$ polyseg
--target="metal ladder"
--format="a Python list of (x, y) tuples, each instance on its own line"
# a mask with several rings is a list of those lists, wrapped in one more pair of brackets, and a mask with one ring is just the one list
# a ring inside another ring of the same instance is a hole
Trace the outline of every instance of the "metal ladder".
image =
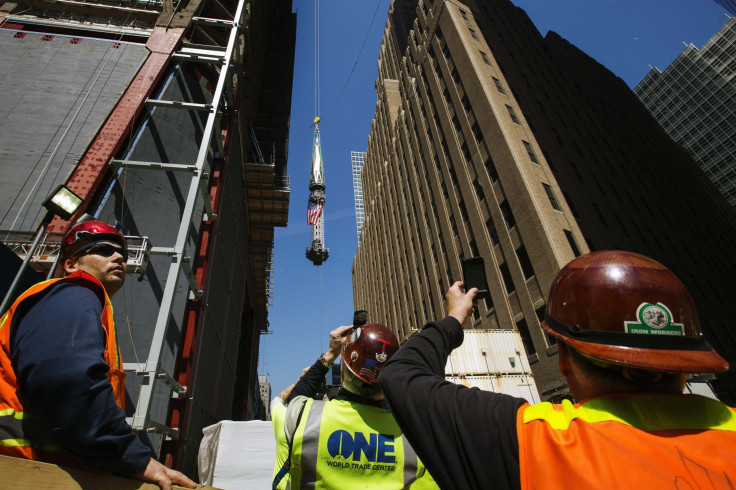
[(180, 274), (184, 273), (189, 285), (189, 299), (200, 299), (203, 293), (191, 268), (191, 258), (187, 254), (185, 248), (199, 197), (203, 197), (205, 213), (202, 220), (209, 221), (217, 218), (212, 209), (207, 185), (209, 178), (208, 153), (214, 136), (218, 151), (214, 158), (225, 158), (220, 124), (223, 108), (233, 105), (232, 68), (241, 64), (241, 54), (236, 48), (244, 11), (245, 0), (239, 0), (233, 21), (198, 17), (192, 19), (197, 22), (231, 28), (226, 47), (184, 43), (173, 59), (192, 62), (207, 63), (220, 68), (211, 104), (202, 104), (154, 99), (148, 99), (145, 104), (149, 107), (162, 107), (207, 112), (207, 117), (195, 164), (182, 164), (120, 160), (111, 160), (111, 167), (185, 172), (192, 175), (175, 244), (171, 247), (152, 247), (149, 253), (165, 255), (172, 258), (155, 326), (149, 353), (145, 363), (124, 363), (125, 371), (134, 371), (142, 377), (136, 413), (127, 420), (135, 430), (160, 433), (171, 439), (178, 439), (179, 431), (151, 418), (150, 413), (156, 387), (159, 381), (164, 382), (169, 388), (174, 399), (187, 396), (187, 387), (181, 385), (160, 366), (173, 303)]

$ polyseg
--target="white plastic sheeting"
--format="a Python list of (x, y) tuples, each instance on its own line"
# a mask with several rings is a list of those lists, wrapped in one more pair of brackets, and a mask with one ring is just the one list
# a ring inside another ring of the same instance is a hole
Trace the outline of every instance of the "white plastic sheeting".
[(463, 344), (452, 352), (446, 365), (445, 375), (493, 374), (497, 375), (506, 374), (531, 374), (530, 368), (519, 332), (513, 330), (465, 330)]
[(226, 490), (260, 490), (272, 487), (275, 453), (275, 441), (271, 421), (222, 421), (203, 429), (203, 435), (198, 454), (198, 470), (201, 483)]
[(500, 375), (496, 376), (490, 375), (471, 375), (469, 376), (446, 376), (446, 379), (451, 382), (469, 387), (476, 387), (482, 390), (510, 395), (518, 398), (522, 398), (533, 404), (541, 401), (533, 377), (524, 375)]

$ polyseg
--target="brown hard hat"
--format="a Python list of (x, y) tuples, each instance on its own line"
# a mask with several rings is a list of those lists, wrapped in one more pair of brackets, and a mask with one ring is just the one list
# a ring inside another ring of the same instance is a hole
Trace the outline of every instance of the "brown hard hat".
[(380, 371), (385, 363), (399, 348), (398, 338), (386, 327), (379, 324), (367, 324), (356, 328), (343, 344), (341, 352), (343, 365), (356, 377), (364, 383), (372, 386), (377, 385)]
[(541, 323), (544, 330), (569, 344), (583, 355), (609, 364), (655, 371), (694, 373), (713, 373), (726, 371), (730, 365), (703, 339), (695, 306), (686, 288), (674, 274), (661, 264), (652, 259), (635, 253), (622, 251), (598, 251), (578, 257), (562, 268), (555, 279), (550, 291), (545, 320)]

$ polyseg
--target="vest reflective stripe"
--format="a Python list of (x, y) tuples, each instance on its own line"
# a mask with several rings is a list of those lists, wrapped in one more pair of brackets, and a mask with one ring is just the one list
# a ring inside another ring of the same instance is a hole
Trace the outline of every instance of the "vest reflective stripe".
[(97, 286), (104, 296), (103, 307), (100, 320), (106, 335), (104, 358), (110, 368), (106, 375), (111, 385), (116, 402), (124, 411), (125, 403), (125, 378), (114, 326), (112, 306), (101, 283), (87, 272), (79, 271), (64, 278), (47, 280), (34, 285), (26, 291), (17, 299), (0, 320), (0, 454), (32, 459), (40, 459), (37, 451), (52, 453), (62, 450), (46, 420), (36, 419), (26, 410), (18, 396), (19, 388), (13, 367), (10, 351), (10, 337), (13, 317), (20, 304), (32, 296), (39, 294), (58, 282), (92, 283)]
[(402, 434), (391, 414), (380, 408), (342, 400), (320, 401), (308, 400), (301, 421), (294, 434), (290, 483), (292, 488), (379, 488), (392, 489), (407, 488), (416, 482), (424, 483), (423, 488), (437, 488), (433, 481)]
[(614, 421), (648, 431), (664, 430), (672, 428), (681, 429), (708, 429), (736, 431), (736, 416), (733, 411), (718, 401), (706, 397), (690, 396), (675, 396), (673, 402), (678, 404), (678, 410), (661, 417), (661, 411), (664, 395), (642, 395), (636, 397), (636, 404), (627, 399), (607, 398), (593, 399), (581, 405), (574, 405), (566, 399), (561, 405), (554, 405), (548, 402), (536, 404), (526, 409), (524, 413), (524, 424), (534, 420), (543, 420), (553, 428), (559, 430), (566, 430), (575, 418), (590, 423)]
[(313, 488), (317, 478), (317, 461), (321, 421), (323, 411), (326, 402), (320, 400), (311, 402), (311, 407), (305, 407), (305, 410), (309, 409), (308, 415), (302, 438), (301, 453), (302, 472), (301, 483), (301, 488)]
[(566, 401), (559, 405), (544, 403), (532, 406), (526, 405), (519, 410), (517, 422), (521, 484), (522, 489), (568, 490), (572, 488), (640, 488), (645, 489), (698, 488), (732, 488), (736, 480), (736, 465), (732, 462), (736, 450), (736, 412), (718, 401), (695, 395), (639, 395), (637, 396), (598, 398), (576, 405)]
[(404, 466), (403, 470), (404, 478), (404, 488), (408, 487), (416, 478), (418, 470), (418, 459), (416, 453), (411, 445), (404, 438)]

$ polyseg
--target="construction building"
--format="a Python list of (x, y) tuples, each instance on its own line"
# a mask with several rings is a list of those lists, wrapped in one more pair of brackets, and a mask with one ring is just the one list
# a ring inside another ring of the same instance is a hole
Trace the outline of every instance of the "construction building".
[(359, 239), (361, 231), (365, 218), (361, 173), (365, 157), (365, 152), (361, 152), (351, 151), (351, 159), (354, 195), (356, 220), (357, 234)]
[[(469, 329), (518, 331), (541, 399), (564, 396), (566, 389), (557, 367), (557, 344), (540, 327), (549, 288), (558, 270), (574, 257), (592, 250), (626, 249), (655, 258), (677, 273), (694, 297), (708, 340), (736, 367), (736, 306), (731, 300), (736, 259), (731, 244), (736, 242), (736, 214), (689, 156), (667, 136), (622, 80), (554, 32), (541, 36), (524, 11), (505, 0), (393, 0), (378, 59), (377, 100), (362, 176), (366, 216), (352, 270), (355, 303), (371, 312), (371, 319), (394, 328), (402, 342), (427, 321), (446, 315), (445, 292), (454, 281), (461, 280), (461, 259), (483, 256), (491, 297), (481, 302)], [(736, 379), (732, 370), (711, 383), (723, 400), (736, 401)]]
[(732, 18), (700, 49), (690, 43), (681, 53), (663, 72), (655, 66), (633, 90), (666, 132), (689, 152), (701, 168), (731, 205), (736, 207), (736, 83), (736, 18)]
[[(0, 224), (3, 245), (45, 276), (57, 257), (60, 239), (73, 222), (85, 214), (119, 226), (128, 239), (131, 256), (126, 284), (112, 300), (119, 341), (127, 377), (129, 422), (161, 461), (193, 477), (202, 428), (224, 419), (247, 420), (261, 415), (257, 362), (260, 335), (268, 330), (268, 303), (272, 293), (271, 272), (274, 227), (287, 225), (289, 194), (287, 152), (296, 26), (291, 0), (193, 0), (189, 2), (149, 0), (134, 2), (114, 0), (35, 2), (0, 2)], [(42, 204), (49, 192), (62, 183), (82, 199), (81, 208), (67, 221), (56, 216), (46, 227)], [(10, 283), (19, 265), (9, 259), (3, 263), (3, 283)]]

